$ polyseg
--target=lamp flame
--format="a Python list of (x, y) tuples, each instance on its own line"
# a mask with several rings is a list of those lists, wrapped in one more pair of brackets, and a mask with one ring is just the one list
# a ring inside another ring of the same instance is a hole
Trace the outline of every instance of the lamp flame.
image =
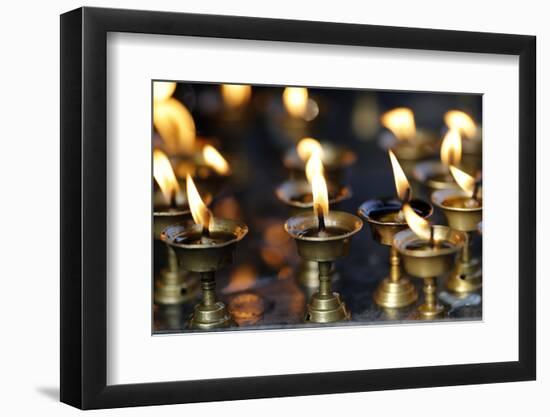
[(385, 113), (381, 117), (381, 124), (392, 132), (397, 139), (402, 141), (405, 140), (412, 140), (416, 135), (416, 129), (414, 115), (411, 109), (407, 108), (396, 108)]
[(430, 225), (428, 221), (416, 213), (409, 204), (404, 204), (402, 210), (405, 216), (406, 221), (409, 227), (419, 238), (423, 240), (430, 241), (433, 239), (432, 230)]
[(313, 153), (308, 161), (306, 165), (306, 175), (311, 185), (313, 198), (313, 207), (315, 215), (319, 217), (327, 216), (329, 212), (329, 201), (327, 184), (323, 173), (324, 169), (319, 154)]
[(298, 142), (296, 150), (297, 150), (298, 155), (303, 162), (307, 161), (314, 153), (318, 153), (321, 160), (323, 159), (324, 153), (322, 146), (317, 140), (309, 137), (307, 137), (302, 139)]
[(252, 92), (252, 89), (250, 85), (226, 84), (221, 84), (221, 92), (222, 98), (225, 104), (229, 108), (235, 109), (242, 107), (247, 104), (250, 100)]
[(406, 176), (394, 153), (390, 149), (388, 152), (390, 159), (392, 167), (395, 185), (396, 191), (398, 196), (400, 200), (405, 202), (409, 200), (411, 191), (410, 185)]
[(172, 167), (168, 158), (161, 150), (155, 149), (153, 152), (153, 175), (162, 192), (164, 198), (167, 204), (171, 206), (174, 202), (181, 205), (183, 203), (183, 199), (180, 188)]
[(456, 167), (451, 165), (450, 168), (451, 173), (456, 182), (464, 192), (471, 194), (475, 192), (476, 187), (476, 183), (475, 178), (471, 176), (465, 172)]
[(460, 135), (458, 130), (454, 128), (450, 128), (445, 135), (441, 145), (440, 151), (440, 155), (442, 163), (447, 166), (453, 165), (457, 165), (460, 163), (462, 155), (462, 143)]
[(466, 138), (470, 139), (474, 138), (477, 132), (477, 127), (473, 119), (466, 113), (462, 111), (458, 110), (451, 110), (445, 113), (444, 118), (445, 123), (450, 129), (454, 129), (458, 130), (460, 134), (464, 135)]
[(206, 164), (215, 170), (218, 174), (222, 175), (226, 175), (230, 174), (230, 167), (228, 163), (225, 159), (219, 152), (217, 149), (210, 145), (205, 145), (203, 149), (203, 157)]
[(305, 172), (308, 182), (312, 183), (315, 176), (324, 176), (324, 167), (320, 157), (318, 153), (313, 153), (307, 161), (305, 168)]
[(302, 118), (306, 113), (308, 106), (308, 92), (307, 88), (301, 87), (286, 87), (283, 92), (283, 102), (286, 110), (291, 116), (296, 117)]
[(187, 196), (192, 217), (195, 223), (200, 225), (208, 230), (211, 228), (213, 220), (213, 216), (210, 210), (206, 206), (202, 200), (198, 191), (191, 176), (188, 174), (186, 178)]
[(170, 98), (173, 94), (176, 88), (176, 82), (167, 82), (161, 81), (163, 82), (153, 82), (153, 98), (155, 102), (160, 102), (165, 101)]
[[(164, 142), (166, 146), (167, 151), (171, 153), (191, 153), (194, 147), (196, 132), (194, 121), (190, 113), (184, 105), (176, 99), (167, 95), (168, 87), (157, 87), (155, 82), (154, 89), (154, 95), (159, 97), (159, 99), (155, 98), (153, 108), (153, 119), (154, 125)], [(162, 85), (168, 83), (157, 83)]]

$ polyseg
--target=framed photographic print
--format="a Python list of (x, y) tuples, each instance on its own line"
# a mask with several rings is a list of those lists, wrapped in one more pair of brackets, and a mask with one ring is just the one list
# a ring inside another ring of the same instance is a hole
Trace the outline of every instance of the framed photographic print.
[(128, 10), (83, 8), (61, 15), (61, 221), (61, 401), (85, 409), (515, 381), (535, 379), (535, 213), (535, 38), (529, 36)]

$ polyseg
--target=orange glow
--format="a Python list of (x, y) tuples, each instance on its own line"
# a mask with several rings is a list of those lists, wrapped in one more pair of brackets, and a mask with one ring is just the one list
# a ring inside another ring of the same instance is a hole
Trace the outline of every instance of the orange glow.
[(475, 123), (471, 117), (466, 113), (462, 111), (456, 110), (450, 110), (444, 115), (444, 119), (445, 123), (450, 129), (454, 129), (458, 130), (460, 134), (464, 135), (467, 139), (471, 139), (475, 137), (477, 132), (477, 127)]
[(323, 149), (321, 144), (315, 139), (308, 137), (301, 139), (298, 143), (296, 148), (298, 155), (303, 162), (307, 161), (313, 153), (318, 153), (320, 158), (322, 159), (324, 155)]
[(183, 153), (192, 153), (194, 147), (196, 132), (194, 120), (189, 112), (183, 104), (174, 98), (170, 97), (162, 101), (155, 101), (153, 108), (153, 119), (154, 125), (164, 142), (166, 146), (167, 151), (172, 154)]
[(181, 204), (182, 197), (179, 185), (169, 160), (165, 154), (160, 150), (155, 149), (153, 152), (153, 175), (162, 192), (164, 198), (167, 204), (170, 205), (174, 202)]
[(242, 107), (247, 104), (250, 100), (252, 92), (252, 89), (250, 85), (226, 84), (221, 84), (221, 93), (224, 103), (227, 107), (235, 109), (236, 108)]
[(187, 175), (186, 181), (187, 189), (187, 195), (192, 216), (195, 223), (200, 225), (204, 228), (210, 229), (214, 218), (210, 210), (206, 206), (202, 200), (198, 191), (191, 176)]
[(453, 177), (462, 190), (470, 194), (474, 192), (475, 188), (475, 179), (471, 176), (465, 172), (459, 169), (454, 166), (450, 166), (450, 170)]
[(396, 157), (393, 152), (390, 150), (388, 151), (392, 167), (395, 185), (396, 191), (399, 199), (403, 201), (407, 200), (407, 193), (409, 198), (410, 200), (410, 185), (406, 176)]
[(458, 130), (451, 128), (446, 134), (442, 142), (440, 150), (440, 155), (442, 163), (447, 166), (453, 165), (457, 165), (460, 163), (462, 155), (462, 144), (460, 135)]
[(170, 98), (173, 94), (176, 88), (176, 82), (153, 82), (153, 98), (155, 102), (160, 102), (165, 101)]
[(306, 113), (308, 106), (308, 92), (307, 88), (299, 87), (286, 87), (283, 93), (283, 101), (285, 108), (290, 115), (294, 117), (302, 118)]
[(227, 162), (217, 149), (210, 145), (205, 145), (203, 149), (203, 157), (206, 164), (215, 170), (218, 174), (222, 175), (226, 175), (230, 174), (230, 168)]
[(313, 208), (316, 216), (322, 215), (325, 216), (329, 214), (329, 204), (327, 184), (323, 174), (323, 166), (318, 154), (314, 153), (307, 162), (306, 167), (306, 174), (311, 184), (313, 199)]
[(396, 108), (385, 113), (381, 117), (381, 124), (392, 132), (398, 140), (412, 140), (416, 135), (416, 131), (414, 115), (411, 109), (407, 108)]
[(412, 208), (409, 204), (405, 204), (402, 209), (405, 216), (406, 221), (409, 227), (419, 238), (423, 240), (430, 241), (432, 237), (431, 234), (431, 227), (427, 220), (417, 214)]

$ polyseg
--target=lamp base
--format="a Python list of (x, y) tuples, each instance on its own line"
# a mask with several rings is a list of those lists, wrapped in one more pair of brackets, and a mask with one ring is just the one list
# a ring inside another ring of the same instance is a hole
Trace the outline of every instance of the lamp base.
[(316, 292), (311, 298), (307, 308), (305, 319), (305, 322), (316, 323), (331, 323), (341, 321), (350, 320), (351, 316), (344, 303), (341, 299), (339, 293), (334, 293), (327, 295), (323, 295), (318, 292)]
[(402, 277), (396, 281), (391, 280), (389, 277), (383, 280), (378, 286), (373, 296), (375, 303), (380, 306), (386, 308), (400, 308), (408, 306), (414, 303), (418, 298), (417, 292), (414, 286), (407, 277)]
[(468, 262), (460, 262), (449, 276), (447, 280), (447, 288), (451, 291), (459, 295), (464, 295), (476, 291), (482, 287), (482, 271), (479, 259), (472, 259)]
[(193, 329), (208, 330), (218, 328), (225, 328), (235, 324), (234, 323), (223, 302), (218, 301), (209, 305), (202, 303), (197, 305), (189, 321), (189, 328)]
[(418, 318), (428, 320), (442, 317), (444, 312), (444, 308), (441, 304), (432, 305), (424, 304), (418, 307), (417, 312)]
[(154, 301), (156, 304), (169, 305), (181, 304), (194, 299), (197, 295), (200, 287), (198, 277), (181, 270), (170, 271), (169, 269), (163, 269), (155, 282)]

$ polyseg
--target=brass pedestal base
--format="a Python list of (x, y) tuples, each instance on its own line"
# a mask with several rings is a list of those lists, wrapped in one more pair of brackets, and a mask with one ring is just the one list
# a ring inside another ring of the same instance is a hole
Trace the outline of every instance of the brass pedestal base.
[(224, 303), (219, 301), (211, 305), (206, 305), (202, 303), (196, 306), (194, 312), (189, 321), (189, 328), (196, 329), (207, 330), (217, 328), (224, 328), (229, 327), (234, 324), (232, 319), (228, 312)]
[(331, 275), (332, 262), (318, 262), (319, 289), (311, 298), (307, 306), (305, 321), (313, 323), (331, 323), (340, 321), (349, 320), (351, 316), (344, 303), (341, 299), (339, 294), (332, 291), (330, 274)]
[(381, 282), (377, 288), (373, 296), (375, 302), (378, 305), (385, 308), (400, 308), (408, 306), (414, 303), (418, 298), (417, 292), (414, 286), (408, 278), (402, 277), (397, 281), (393, 281), (388, 277)]
[(225, 328), (235, 324), (234, 323), (223, 302), (216, 300), (215, 287), (215, 278), (213, 272), (203, 272), (201, 275), (201, 286), (203, 294), (202, 302), (195, 306), (192, 316), (190, 317), (188, 327), (192, 329), (208, 330), (218, 328)]
[(432, 319), (437, 318), (442, 316), (444, 311), (444, 307), (438, 303), (436, 295), (436, 278), (424, 278), (424, 284), (423, 289), (425, 297), (424, 302), (421, 306), (418, 307), (417, 312), (418, 318), (423, 319)]
[(155, 304), (170, 305), (180, 304), (191, 300), (195, 298), (200, 288), (198, 278), (183, 271), (178, 271), (162, 270), (160, 275), (155, 283), (154, 300)]
[(390, 275), (379, 284), (373, 296), (375, 303), (380, 306), (386, 308), (400, 308), (408, 306), (414, 303), (418, 299), (418, 295), (414, 286), (407, 277), (401, 276), (400, 262), (398, 253), (396, 249), (391, 246), (390, 253)]
[(459, 295), (464, 295), (476, 291), (482, 287), (482, 271), (480, 263), (478, 259), (471, 259), (467, 262), (459, 262), (456, 267), (447, 279), (447, 288), (451, 291)]

